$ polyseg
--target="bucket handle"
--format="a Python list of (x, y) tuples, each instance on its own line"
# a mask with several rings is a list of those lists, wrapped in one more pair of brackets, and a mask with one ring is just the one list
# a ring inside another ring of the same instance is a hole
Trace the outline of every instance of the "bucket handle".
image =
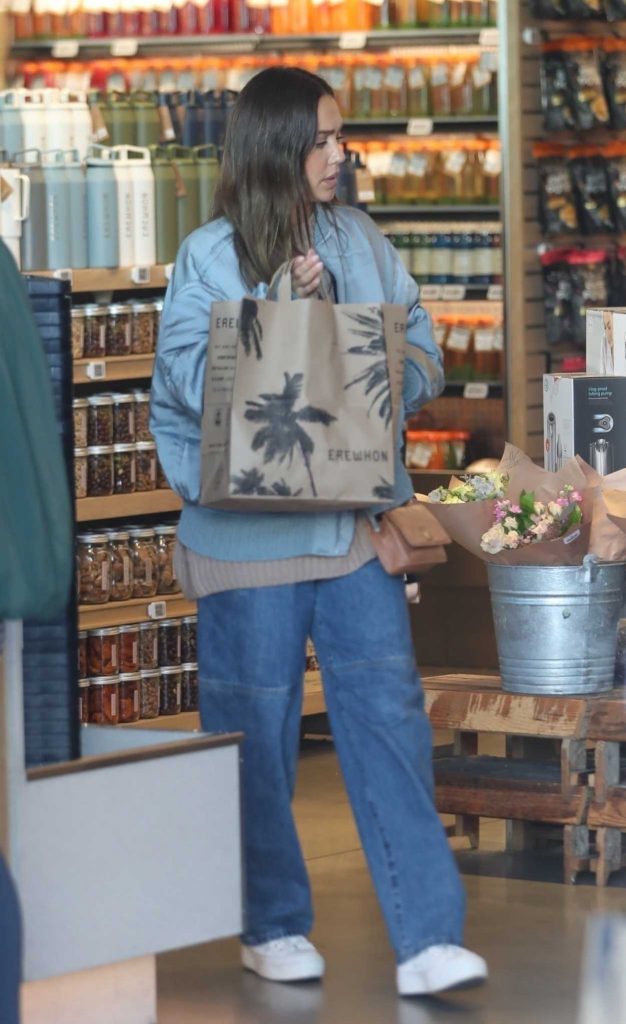
[(592, 583), (595, 579), (599, 571), (599, 560), (597, 556), (593, 554), (586, 554), (583, 559), (583, 566), (585, 573), (585, 583)]

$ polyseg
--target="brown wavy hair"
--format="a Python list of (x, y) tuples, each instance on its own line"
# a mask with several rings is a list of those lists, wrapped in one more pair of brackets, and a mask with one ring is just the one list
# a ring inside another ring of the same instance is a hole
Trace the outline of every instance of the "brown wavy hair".
[(311, 246), (310, 213), (312, 199), (305, 172), (305, 161), (317, 140), (317, 114), (319, 101), (324, 95), (334, 96), (331, 87), (320, 77), (299, 68), (275, 67), (260, 72), (244, 87), (230, 115), (226, 136), (220, 176), (213, 203), (212, 220), (224, 215), (233, 227), (235, 248), (243, 278), (249, 288), (263, 281), (268, 283), (279, 266), (295, 254), (305, 252)]

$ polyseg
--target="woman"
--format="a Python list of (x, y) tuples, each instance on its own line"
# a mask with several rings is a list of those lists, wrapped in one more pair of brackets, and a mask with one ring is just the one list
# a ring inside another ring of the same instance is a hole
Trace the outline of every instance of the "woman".
[[(413, 652), (402, 579), (387, 576), (374, 554), (365, 517), (351, 512), (308, 514), (240, 514), (199, 507), (200, 433), (207, 341), (212, 301), (267, 295), (267, 284), (281, 263), (293, 258), (292, 287), (298, 297), (312, 296), (323, 284), (333, 286), (337, 302), (396, 302), (408, 306), (411, 355), (405, 362), (404, 410), (411, 413), (442, 390), (441, 360), (415, 286), (390, 245), (364, 213), (332, 205), (343, 155), (340, 112), (329, 86), (319, 78), (296, 68), (271, 68), (257, 75), (243, 90), (230, 118), (213, 220), (190, 235), (181, 247), (165, 301), (153, 382), (151, 424), (167, 479), (183, 499), (176, 569), (185, 593), (198, 599), (198, 644), (202, 728), (245, 731), (243, 785), (247, 921), (242, 939), (242, 964), (268, 980), (287, 981), (322, 977), (325, 962), (306, 937), (312, 926), (311, 893), (291, 811), (297, 762), (306, 638), (312, 637), (321, 666), (334, 739), (369, 866), (398, 963), (397, 982), (400, 994), (424, 994), (486, 978), (486, 964), (460, 946), (465, 904), (460, 880), (433, 803), (431, 737)], [(394, 505), (407, 501), (413, 491), (398, 451)]]

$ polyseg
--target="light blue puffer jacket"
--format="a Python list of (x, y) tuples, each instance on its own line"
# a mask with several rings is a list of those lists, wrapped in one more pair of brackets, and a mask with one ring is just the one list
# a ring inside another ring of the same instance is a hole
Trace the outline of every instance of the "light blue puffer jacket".
[[(230, 226), (225, 219), (210, 222), (192, 233), (181, 246), (165, 299), (152, 386), (151, 429), (156, 439), (159, 457), (171, 486), (185, 500), (179, 527), (179, 539), (197, 553), (226, 560), (245, 561), (308, 555), (338, 556), (347, 553), (354, 531), (354, 512), (290, 513), (237, 512), (207, 509), (197, 504), (200, 486), (200, 442), (206, 356), (212, 301), (239, 299), (250, 293), (240, 274)], [(324, 264), (335, 278), (338, 303), (389, 302), (408, 306), (408, 341), (415, 353), (406, 359), (403, 396), (405, 414), (411, 413), (439, 394), (443, 386), (442, 359), (432, 334), (429, 316), (419, 304), (418, 288), (391, 245), (367, 215), (353, 208), (336, 207), (330, 212), (320, 206), (317, 211), (314, 246)], [(394, 503), (401, 504), (412, 495), (412, 485), (397, 452)], [(267, 284), (260, 284), (252, 294), (260, 299), (267, 295)]]

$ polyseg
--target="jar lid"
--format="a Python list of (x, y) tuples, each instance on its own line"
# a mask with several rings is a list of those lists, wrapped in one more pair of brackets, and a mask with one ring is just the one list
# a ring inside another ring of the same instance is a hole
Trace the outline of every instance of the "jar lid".
[(154, 531), (157, 536), (161, 535), (165, 535), (169, 536), (176, 535), (177, 527), (176, 525), (159, 525), (154, 527)]
[(92, 395), (87, 398), (87, 402), (89, 406), (110, 406), (114, 403), (111, 394), (95, 394), (97, 395)]
[(160, 676), (160, 671), (157, 667), (156, 669), (142, 669), (139, 673), (142, 679), (155, 676), (158, 677)]
[(138, 631), (139, 625), (135, 623), (136, 624), (128, 624), (117, 627), (120, 634), (125, 634)]
[(180, 666), (182, 671), (196, 671), (197, 673), (198, 667), (198, 663), (184, 663)]
[(86, 314), (85, 307), (77, 306), (73, 306), (71, 310), (71, 319), (85, 318)]
[(109, 540), (112, 541), (117, 540), (128, 541), (130, 536), (128, 531), (125, 530), (107, 529), (106, 533)]
[(156, 450), (156, 445), (154, 441), (140, 441), (135, 443), (135, 450), (140, 451), (147, 451)]
[(154, 305), (157, 311), (161, 311), (163, 308), (164, 303), (164, 299), (162, 298), (158, 298), (154, 301)]
[(102, 306), (98, 304), (87, 304), (82, 307), (86, 316), (88, 317), (95, 316), (106, 316), (106, 306)]
[(113, 315), (129, 314), (133, 310), (130, 304), (124, 304), (115, 303), (107, 306), (106, 309), (108, 314)]
[(102, 686), (107, 685), (113, 685), (117, 686), (118, 682), (118, 674), (107, 676), (94, 676), (90, 678), (90, 685)]
[(176, 674), (181, 675), (181, 666), (168, 666), (166, 667), (161, 667), (159, 670), (161, 675), (171, 675)]
[(152, 621), (144, 621), (139, 624), (139, 630), (151, 630), (157, 628), (157, 623)]
[(152, 313), (156, 311), (157, 307), (155, 303), (141, 302), (131, 303), (132, 314), (137, 315), (143, 313)]
[(88, 450), (86, 447), (74, 447), (74, 457), (86, 457)]
[(164, 619), (158, 620), (158, 627), (163, 628), (173, 626), (179, 627), (180, 623), (180, 618), (170, 618), (168, 619)]
[(126, 392), (113, 392), (109, 394), (114, 404), (131, 403), (134, 404), (135, 400), (134, 395)]
[(121, 684), (125, 682), (134, 682), (132, 681), (140, 682), (141, 678), (141, 672), (132, 672), (130, 673), (120, 673), (119, 678), (119, 683)]
[(77, 539), (79, 543), (103, 543), (107, 544), (109, 541), (109, 536), (105, 533), (84, 533), (78, 535)]
[(87, 455), (112, 454), (113, 452), (113, 445), (98, 445), (94, 446), (87, 447)]
[(78, 680), (78, 687), (81, 688), (85, 688), (89, 686), (91, 682), (91, 679), (87, 677), (83, 677)]
[(133, 528), (129, 529), (129, 534), (131, 539), (150, 539), (154, 540), (155, 536), (153, 528), (145, 527), (138, 528)]
[(113, 636), (117, 636), (119, 631), (119, 627), (104, 627), (102, 628), (88, 630), (88, 637)]
[(86, 398), (75, 398), (72, 403), (73, 409), (83, 408), (87, 408), (88, 402)]
[(181, 618), (181, 623), (190, 624), (197, 624), (197, 615), (186, 616)]
[(114, 453), (135, 452), (135, 443), (118, 443), (113, 445), (113, 449)]
[(79, 639), (86, 638), (88, 634), (88, 630), (82, 630), (78, 632), (78, 637)]
[(139, 402), (141, 403), (150, 401), (150, 392), (139, 390), (133, 392), (134, 399), (136, 403)]

